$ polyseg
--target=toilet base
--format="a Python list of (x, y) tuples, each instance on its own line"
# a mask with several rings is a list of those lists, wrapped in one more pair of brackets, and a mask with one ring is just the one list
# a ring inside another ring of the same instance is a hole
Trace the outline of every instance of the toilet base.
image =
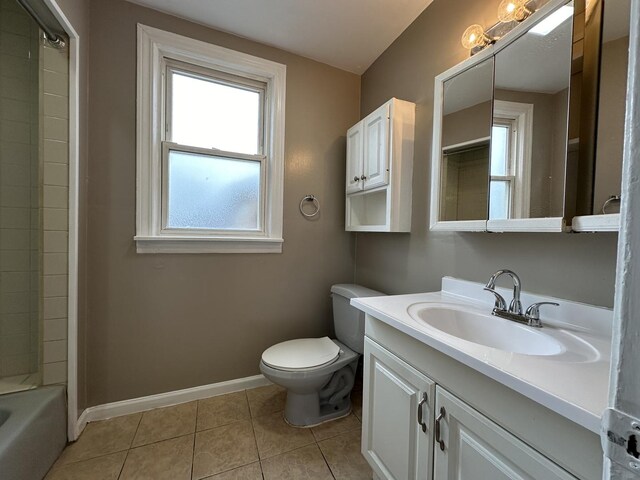
[(284, 414), (285, 420), (291, 425), (297, 427), (310, 427), (348, 415), (351, 410), (351, 400), (350, 395), (354, 384), (355, 374), (358, 363), (357, 357), (355, 361), (339, 369), (319, 392), (303, 393), (295, 393), (288, 389)]

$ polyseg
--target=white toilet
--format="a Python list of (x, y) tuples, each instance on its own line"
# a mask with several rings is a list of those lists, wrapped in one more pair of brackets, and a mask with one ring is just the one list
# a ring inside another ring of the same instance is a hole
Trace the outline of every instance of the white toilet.
[(301, 427), (310, 426), (347, 415), (351, 410), (350, 393), (353, 387), (359, 356), (363, 353), (364, 339), (364, 313), (349, 305), (350, 299), (363, 297), (380, 296), (385, 294), (354, 284), (338, 284), (331, 287), (333, 302), (333, 314), (335, 331), (337, 339), (333, 340), (327, 337), (290, 340), (274, 345), (263, 352), (260, 364), (260, 370), (267, 379), (287, 389), (287, 397), (284, 415), (287, 422), (292, 425)]

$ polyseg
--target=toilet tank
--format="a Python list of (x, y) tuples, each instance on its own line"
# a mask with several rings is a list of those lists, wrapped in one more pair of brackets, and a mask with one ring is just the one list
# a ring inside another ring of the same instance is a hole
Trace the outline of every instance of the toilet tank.
[(364, 313), (350, 305), (351, 298), (359, 298), (385, 295), (386, 294), (355, 284), (338, 284), (331, 287), (333, 303), (333, 315), (336, 338), (354, 351), (361, 354), (363, 353), (364, 339)]

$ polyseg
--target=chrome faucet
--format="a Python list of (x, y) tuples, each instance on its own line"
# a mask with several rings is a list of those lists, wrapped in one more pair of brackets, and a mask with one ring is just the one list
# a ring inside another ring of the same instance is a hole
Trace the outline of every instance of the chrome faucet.
[[(522, 305), (520, 299), (521, 287), (521, 283), (520, 279), (516, 273), (507, 269), (500, 269), (491, 276), (484, 289), (493, 293), (496, 295), (496, 303), (499, 303), (499, 297), (504, 303), (504, 299), (495, 291), (495, 282), (501, 275), (505, 274), (510, 276), (513, 282), (513, 298), (509, 306), (508, 312), (522, 315)], [(503, 306), (502, 310), (507, 310)]]
[[(530, 305), (523, 315), (520, 297), (521, 291), (521, 281), (515, 272), (505, 269), (500, 269), (492, 275), (484, 288), (487, 291), (492, 293), (495, 297), (495, 303), (491, 314), (496, 316), (534, 327), (539, 328), (543, 326), (539, 316), (539, 309), (541, 305), (550, 305), (559, 306), (559, 304), (554, 302), (540, 302)], [(495, 282), (503, 274), (509, 275), (514, 283), (513, 293), (513, 297), (507, 310), (505, 298), (497, 292)]]

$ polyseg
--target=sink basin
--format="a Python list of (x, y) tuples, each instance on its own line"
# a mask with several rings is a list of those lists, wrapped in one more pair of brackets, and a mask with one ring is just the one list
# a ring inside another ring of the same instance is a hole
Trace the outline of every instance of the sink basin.
[(526, 355), (549, 356), (562, 354), (566, 350), (562, 343), (542, 330), (520, 324), (469, 308), (458, 305), (441, 303), (427, 304), (422, 303), (410, 306), (407, 311), (413, 319), (453, 337), (477, 344), (509, 352)]

